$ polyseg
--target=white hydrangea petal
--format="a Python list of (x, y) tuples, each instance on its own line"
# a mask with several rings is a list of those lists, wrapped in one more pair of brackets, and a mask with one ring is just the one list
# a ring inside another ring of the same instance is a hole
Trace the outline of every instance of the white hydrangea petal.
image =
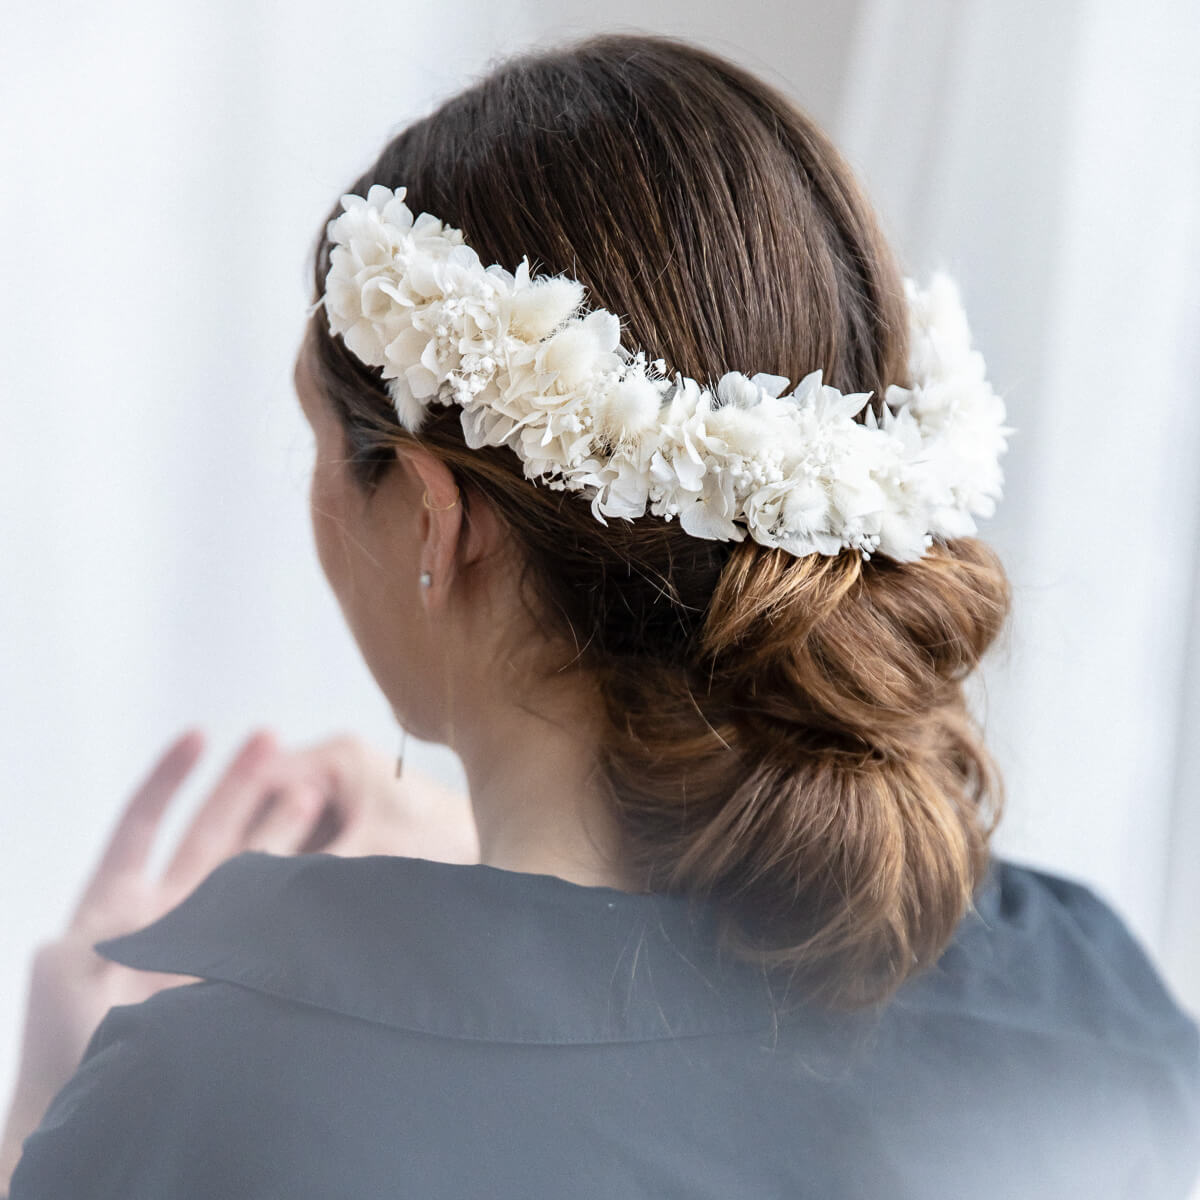
[(360, 320), (342, 329), (342, 335), (348, 349), (367, 365), (376, 366), (383, 366), (383, 349), (375, 326), (369, 322)]
[(680, 524), (686, 533), (692, 536), (709, 540), (743, 540), (744, 532), (727, 517), (723, 516), (702, 501), (697, 501), (681, 508), (679, 516)]
[(790, 381), (785, 377), (761, 372), (751, 376), (751, 382), (759, 389), (773, 398), (783, 395)]
[(739, 372), (728, 372), (719, 379), (716, 388), (716, 396), (720, 405), (743, 409), (752, 408), (760, 402), (762, 391), (757, 382)]

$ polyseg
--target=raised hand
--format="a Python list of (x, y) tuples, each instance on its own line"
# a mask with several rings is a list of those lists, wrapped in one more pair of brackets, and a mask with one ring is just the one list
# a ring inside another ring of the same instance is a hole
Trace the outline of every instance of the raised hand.
[[(301, 852), (323, 851), (344, 856), (394, 854), (454, 863), (478, 863), (479, 847), (468, 795), (450, 790), (426, 774), (406, 766), (402, 780), (396, 780), (394, 760), (353, 736), (338, 736), (309, 748), (286, 755), (276, 762), (278, 795), (295, 797), (298, 788), (316, 789), (322, 807), (307, 839), (299, 847)], [(254, 837), (281, 836), (285, 842), (292, 835), (285, 818), (282, 828), (272, 832), (270, 813)]]
[(189, 730), (167, 748), (127, 803), (63, 935), (38, 949), (33, 962), (20, 1068), (0, 1151), (0, 1193), (6, 1188), (24, 1138), (36, 1127), (54, 1095), (74, 1071), (90, 1037), (110, 1007), (140, 1002), (164, 987), (186, 982), (184, 977), (137, 971), (102, 959), (92, 948), (96, 942), (145, 926), (179, 903), (221, 862), (247, 849), (282, 854), (317, 851), (344, 854), (398, 854), (457, 862), (477, 861), (478, 852), (468, 799), (412, 772), (396, 781), (392, 761), (353, 737), (337, 737), (302, 751), (284, 752), (269, 732), (258, 732), (246, 740), (198, 809), (161, 876), (148, 873), (148, 862), (167, 807), (201, 756), (203, 737)]

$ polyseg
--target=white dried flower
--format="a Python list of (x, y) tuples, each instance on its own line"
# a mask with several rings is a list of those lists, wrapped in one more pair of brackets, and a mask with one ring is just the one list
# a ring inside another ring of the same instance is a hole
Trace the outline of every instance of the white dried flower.
[(405, 190), (373, 185), (365, 197), (347, 195), (328, 230), (332, 246), (324, 300), (329, 326), (365, 364), (380, 368), (402, 425), (417, 433), (432, 403), (459, 406), (467, 446), (507, 445), (521, 458), (526, 478), (587, 496), (596, 519), (676, 518), (691, 536), (719, 540), (754, 540), (796, 554), (838, 554), (847, 548), (909, 562), (922, 556), (934, 539), (971, 535), (977, 517), (991, 516), (1003, 484), (999, 462), (1009, 435), (1003, 402), (990, 388), (952, 280), (937, 273), (926, 290), (905, 280), (910, 318), (909, 388), (888, 386), (878, 420), (865, 393), (845, 394), (825, 384), (820, 370), (808, 374), (786, 395), (789, 380), (773, 374), (728, 372), (711, 389), (681, 375), (667, 380), (665, 364), (621, 347), (619, 318), (603, 309), (584, 311), (583, 285), (564, 277), (531, 278), (527, 259), (512, 274), (499, 265), (484, 266), (460, 233), (426, 212), (415, 218), (404, 202)]

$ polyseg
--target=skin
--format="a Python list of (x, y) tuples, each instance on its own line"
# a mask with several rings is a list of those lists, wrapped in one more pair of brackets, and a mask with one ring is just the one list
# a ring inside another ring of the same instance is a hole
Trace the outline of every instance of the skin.
[[(418, 447), (397, 448), (397, 462), (370, 496), (357, 485), (347, 468), (345, 436), (334, 412), (317, 387), (305, 343), (296, 360), (294, 387), (317, 443), (310, 496), (314, 538), (322, 567), (366, 662), (401, 725), (422, 739), (448, 744), (460, 757), (466, 770), (483, 863), (508, 870), (554, 875), (584, 885), (633, 888), (620, 863), (616, 830), (595, 762), (602, 714), (598, 698), (583, 675), (553, 670), (574, 658), (574, 646), (552, 642), (526, 611), (518, 592), (518, 555), (502, 523), (488, 504), (476, 498), (467, 521), (451, 471), (431, 453)], [(418, 584), (423, 570), (433, 578), (427, 589)]]

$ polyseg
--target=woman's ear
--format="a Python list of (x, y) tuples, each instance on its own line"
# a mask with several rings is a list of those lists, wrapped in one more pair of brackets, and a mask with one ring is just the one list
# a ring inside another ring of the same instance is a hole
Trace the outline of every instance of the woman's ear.
[(447, 465), (434, 455), (422, 449), (405, 447), (396, 451), (401, 466), (411, 477), (415, 490), (420, 491), (420, 499), (415, 509), (417, 524), (418, 554), (414, 584), (420, 591), (422, 604), (427, 612), (435, 612), (444, 605), (461, 559), (460, 550), (465, 529), (462, 499), (456, 480)]

